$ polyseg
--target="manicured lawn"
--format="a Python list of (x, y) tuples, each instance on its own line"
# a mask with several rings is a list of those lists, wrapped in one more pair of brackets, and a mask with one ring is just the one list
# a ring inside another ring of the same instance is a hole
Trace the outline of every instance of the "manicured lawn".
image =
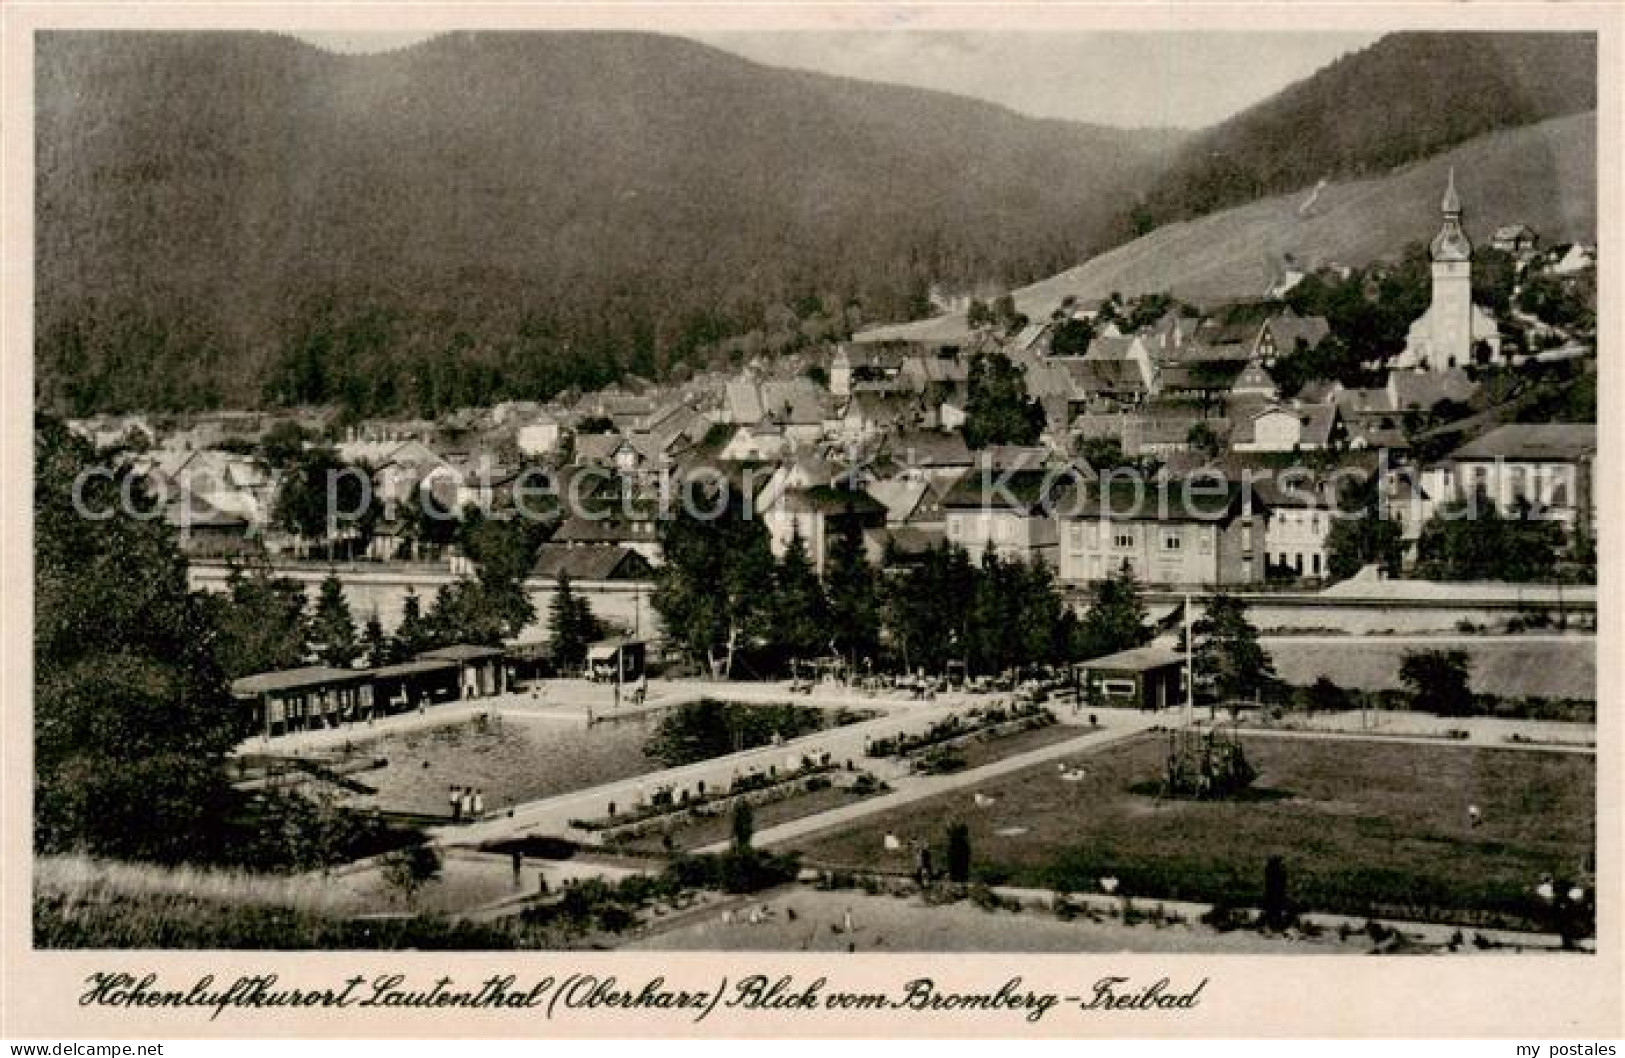
[(1043, 748), (1053, 744), (1077, 738), (1087, 733), (1091, 729), (1056, 724), (986, 741), (972, 741), (955, 747), (965, 759), (967, 770), (1020, 754)]
[[(848, 789), (830, 787), (825, 789), (777, 801), (752, 806), (755, 829), (759, 832), (769, 827), (834, 809), (864, 798)], [(677, 816), (668, 831), (677, 849), (691, 850), (730, 839), (732, 832), (732, 818), (731, 812), (715, 817), (691, 821), (684, 816)], [(661, 832), (652, 832), (633, 840), (614, 842), (613, 847), (618, 850), (650, 853), (658, 855), (665, 853)]]
[[(1100, 877), (1113, 876), (1128, 895), (1258, 905), (1265, 863), (1272, 854), (1286, 860), (1291, 898), (1301, 907), (1359, 915), (1378, 914), (1520, 928), (1537, 925), (1531, 890), (1545, 873), (1568, 880), (1594, 864), (1595, 762), (1591, 755), (1363, 742), (1250, 738), (1244, 746), (1259, 775), (1252, 799), (1236, 802), (1163, 801), (1130, 789), (1160, 777), (1167, 746), (1157, 735), (1076, 759), (1088, 774), (1079, 782), (1064, 782), (1051, 764), (901, 808), (839, 833), (815, 836), (797, 845), (810, 864), (905, 871), (914, 867), (909, 840), (929, 840), (943, 864), (946, 825), (957, 820), (969, 823), (975, 870), (988, 882), (1098, 892)], [(889, 831), (902, 839), (902, 851), (885, 851), (882, 837)], [(1483, 824), (1469, 827), (1467, 805), (1479, 806)], [(994, 803), (978, 808), (972, 793), (990, 795)]]

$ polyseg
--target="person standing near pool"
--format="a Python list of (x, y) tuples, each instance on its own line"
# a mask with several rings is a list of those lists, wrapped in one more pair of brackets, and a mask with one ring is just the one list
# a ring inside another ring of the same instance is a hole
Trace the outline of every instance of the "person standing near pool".
[(476, 821), (483, 816), (484, 806), (482, 791), (476, 788), (473, 793), (472, 812), (471, 821)]
[(462, 787), (453, 786), (449, 796), (451, 821), (455, 824), (461, 822), (461, 809), (463, 797)]

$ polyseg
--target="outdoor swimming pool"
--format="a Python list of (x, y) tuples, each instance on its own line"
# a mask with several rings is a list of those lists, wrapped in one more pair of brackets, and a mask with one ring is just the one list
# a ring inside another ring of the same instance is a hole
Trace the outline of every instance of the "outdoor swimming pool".
[(391, 811), (443, 816), (449, 814), (448, 793), (453, 786), (474, 786), (481, 791), (487, 812), (649, 772), (660, 767), (643, 749), (659, 720), (654, 714), (597, 723), (589, 728), (584, 721), (513, 716), (487, 722), (479, 718), (448, 726), (386, 735), (356, 747), (356, 753), (385, 759), (384, 768), (357, 773), (352, 778), (376, 792), (356, 795), (355, 804)]
[(371, 791), (354, 793), (352, 804), (388, 811), (443, 817), (449, 815), (450, 788), (469, 785), (480, 789), (487, 814), (506, 808), (768, 743), (775, 733), (788, 737), (865, 718), (873, 713), (819, 710), (783, 705), (745, 705), (702, 702), (624, 718), (601, 720), (590, 727), (582, 720), (510, 714), (490, 721), (480, 717), (440, 727), (388, 734), (354, 745), (354, 755), (385, 760), (384, 767), (352, 773), (350, 779)]

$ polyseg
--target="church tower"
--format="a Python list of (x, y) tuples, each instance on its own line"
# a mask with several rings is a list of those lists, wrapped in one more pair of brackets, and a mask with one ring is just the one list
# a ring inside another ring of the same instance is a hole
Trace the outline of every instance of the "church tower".
[(1442, 203), (1443, 225), (1431, 245), (1433, 346), (1429, 356), (1429, 367), (1435, 371), (1464, 366), (1471, 362), (1472, 342), (1471, 245), (1461, 226), (1461, 204), (1455, 185), (1452, 167)]
[(1430, 245), (1432, 283), (1431, 302), (1426, 312), (1413, 321), (1408, 332), (1405, 351), (1391, 364), (1395, 369), (1441, 373), (1492, 362), (1500, 355), (1500, 329), (1493, 314), (1472, 302), (1471, 271), (1472, 246), (1461, 225), (1462, 210), (1452, 168), (1441, 205), (1444, 223)]

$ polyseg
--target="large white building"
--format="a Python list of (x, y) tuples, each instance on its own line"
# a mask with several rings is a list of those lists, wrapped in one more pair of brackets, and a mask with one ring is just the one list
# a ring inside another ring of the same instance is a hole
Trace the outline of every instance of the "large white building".
[(1496, 358), (1500, 351), (1500, 333), (1493, 314), (1472, 302), (1471, 283), (1472, 246), (1461, 225), (1462, 209), (1452, 169), (1442, 203), (1443, 225), (1431, 244), (1432, 298), (1428, 309), (1410, 325), (1405, 348), (1392, 366), (1404, 370), (1441, 372)]

